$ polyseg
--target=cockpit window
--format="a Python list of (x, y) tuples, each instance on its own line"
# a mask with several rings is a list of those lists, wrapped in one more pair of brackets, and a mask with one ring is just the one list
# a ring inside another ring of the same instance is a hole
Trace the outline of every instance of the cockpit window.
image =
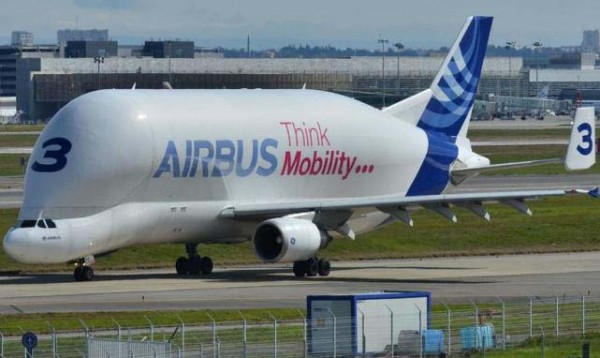
[(56, 228), (56, 225), (54, 221), (50, 219), (46, 219), (46, 224), (48, 228)]
[(20, 227), (23, 228), (30, 228), (35, 227), (36, 223), (36, 221), (34, 220), (24, 220), (21, 225)]
[(37, 227), (42, 228), (46, 228), (46, 224), (45, 224), (44, 220), (40, 219), (39, 221), (38, 219), (37, 226)]

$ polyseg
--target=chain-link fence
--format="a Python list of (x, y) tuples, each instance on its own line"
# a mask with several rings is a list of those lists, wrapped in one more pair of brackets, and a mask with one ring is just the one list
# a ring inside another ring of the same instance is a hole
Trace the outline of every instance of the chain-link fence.
[[(579, 338), (600, 333), (600, 297), (571, 297), (534, 298), (491, 302), (454, 305), (439, 304), (428, 314), (428, 330), (409, 330), (402, 328), (403, 316), (392, 311), (377, 317), (337, 317), (334, 313), (330, 320), (282, 320), (270, 315), (270, 321), (248, 322), (241, 312), (237, 320), (217, 322), (208, 312), (206, 321), (200, 324), (178, 318), (179, 324), (162, 326), (154, 324), (150, 318), (145, 318), (146, 324), (141, 327), (124, 327), (115, 319), (113, 329), (89, 327), (82, 321), (78, 331), (55, 331), (49, 321), (48, 326), (51, 333), (39, 334), (38, 344), (33, 353), (33, 357), (113, 357), (258, 357), (375, 356), (404, 357), (444, 356), (452, 357), (470, 354), (513, 349), (531, 341), (553, 342), (564, 337)], [(20, 335), (3, 335), (0, 331), (0, 357), (26, 357)], [(380, 328), (365, 329), (365, 318), (381, 322)]]

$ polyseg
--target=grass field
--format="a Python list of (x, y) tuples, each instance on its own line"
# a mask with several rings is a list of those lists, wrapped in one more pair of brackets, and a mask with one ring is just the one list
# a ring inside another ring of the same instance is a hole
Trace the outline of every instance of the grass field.
[[(129, 327), (135, 328), (148, 327), (150, 321), (157, 327), (169, 327), (168, 334), (161, 338), (160, 333), (164, 329), (159, 329), (158, 340), (166, 340), (173, 330), (184, 321), (187, 327), (194, 326), (211, 327), (212, 322), (209, 314), (217, 321), (219, 341), (225, 344), (239, 344), (242, 336), (241, 327), (242, 314), (249, 325), (249, 329), (247, 338), (249, 343), (269, 343), (272, 338), (272, 329), (270, 325), (274, 316), (278, 321), (278, 342), (302, 342), (304, 331), (300, 323), (305, 316), (304, 310), (288, 309), (254, 309), (237, 311), (205, 310), (116, 312), (93, 312), (0, 315), (0, 330), (5, 337), (20, 336), (23, 331), (32, 331), (38, 334), (50, 333), (50, 327), (59, 332), (82, 332), (81, 320), (93, 331), (114, 331), (117, 323), (127, 332)], [(547, 323), (548, 332), (544, 340), (537, 336), (515, 346), (509, 346), (503, 351), (499, 345), (494, 349), (469, 353), (469, 357), (493, 357), (498, 358), (521, 357), (539, 357), (543, 349), (546, 357), (579, 357), (584, 342), (589, 343), (594, 353), (600, 346), (600, 336), (596, 333), (588, 333), (585, 338), (578, 333), (556, 337), (550, 332), (553, 323), (550, 319)], [(192, 345), (203, 342), (209, 346), (211, 342), (211, 329), (188, 333), (186, 342)], [(72, 335), (65, 338), (58, 338), (62, 347), (85, 346), (85, 341)], [(465, 322), (453, 321), (454, 344), (458, 344), (458, 329), (473, 325), (472, 321)], [(445, 330), (445, 321), (443, 317), (435, 315), (431, 324), (435, 328)], [(20, 342), (12, 339), (5, 347), (7, 352), (19, 351)], [(131, 335), (133, 340), (148, 338), (148, 330)], [(453, 356), (464, 356), (459, 350), (459, 346), (453, 345)], [(453, 313), (460, 309), (460, 305), (449, 305)], [(175, 337), (174, 343), (181, 346), (181, 335)], [(433, 306), (434, 311), (442, 310), (441, 306)], [(507, 330), (506, 334), (510, 337), (514, 332)], [(262, 327), (252, 326), (257, 324), (267, 324)], [(509, 328), (513, 323), (507, 322)]]
[(0, 154), (0, 176), (20, 176), (24, 175), (25, 167), (21, 165), (21, 157), (27, 162), (29, 155), (25, 154)]
[(0, 132), (38, 132), (44, 129), (45, 124), (36, 124), (34, 125), (0, 125)]
[(0, 148), (5, 147), (33, 147), (38, 137), (38, 134), (20, 134), (18, 135), (0, 135)]
[[(474, 148), (475, 152), (489, 158), (493, 164), (555, 158), (562, 158), (566, 153), (566, 146), (554, 145), (537, 145), (535, 146), (481, 146)], [(548, 164), (545, 165), (514, 169), (502, 170), (486, 172), (484, 175), (525, 175), (529, 174), (544, 175), (571, 174), (587, 174), (600, 173), (600, 166), (596, 165), (586, 171), (570, 172), (566, 171), (562, 164)]]

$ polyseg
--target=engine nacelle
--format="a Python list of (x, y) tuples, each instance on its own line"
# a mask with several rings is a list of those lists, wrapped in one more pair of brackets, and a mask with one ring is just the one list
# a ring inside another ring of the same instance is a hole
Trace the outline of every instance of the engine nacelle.
[(253, 240), (255, 252), (258, 257), (265, 262), (291, 262), (305, 260), (315, 255), (318, 250), (326, 246), (330, 239), (326, 232), (320, 231), (315, 224), (307, 220), (291, 218), (276, 218), (262, 222), (258, 227), (254, 235)]

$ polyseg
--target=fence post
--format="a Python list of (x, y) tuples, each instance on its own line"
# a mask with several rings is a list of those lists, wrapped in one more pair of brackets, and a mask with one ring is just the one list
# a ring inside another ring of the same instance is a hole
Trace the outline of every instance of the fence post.
[(471, 304), (474, 306), (475, 310), (475, 326), (479, 327), (479, 309), (475, 302), (476, 301), (471, 300)]
[(447, 321), (447, 335), (446, 333), (447, 339), (447, 355), (451, 357), (451, 338), (452, 340), (451, 331), (451, 318), (452, 314), (451, 310), (447, 304), (443, 301), (442, 302), (446, 309)]
[(216, 322), (214, 318), (209, 314), (211, 313), (206, 312), (206, 314), (212, 322), (213, 341), (213, 357), (217, 358), (216, 357), (216, 342), (217, 344)]
[(532, 338), (533, 336), (533, 301), (531, 297), (529, 299), (529, 337)]
[(299, 309), (298, 310), (298, 311), (303, 318), (303, 343), (304, 355), (302, 355), (306, 358), (308, 355), (307, 335), (307, 319), (303, 312)]
[(541, 357), (544, 358), (545, 358), (545, 335), (544, 330), (542, 325), (540, 325), (540, 327), (542, 335), (541, 353)]
[(121, 332), (121, 326), (115, 319), (111, 317), (111, 319), (117, 326), (117, 339), (120, 340), (121, 340), (122, 333)]
[(88, 337), (89, 335), (89, 329), (86, 325), (82, 319), (79, 319), (79, 321), (81, 325), (84, 329), (86, 339), (90, 337)]
[[(56, 333), (54, 327), (49, 323), (51, 322), (47, 321), (47, 324), (49, 328), (51, 331), (52, 353), (52, 358), (56, 358), (57, 356), (57, 338)], [(3, 353), (1, 351), (0, 353), (0, 357), (4, 357)], [(90, 342), (85, 342), (88, 343)]]
[(386, 306), (386, 307), (390, 313), (390, 344), (391, 354), (391, 358), (394, 358), (394, 313), (391, 308), (387, 305)]
[(277, 335), (277, 321), (275, 317), (269, 312), (267, 312), (270, 317), (271, 317), (273, 321), (273, 325), (274, 335), (273, 337), (274, 341), (273, 347), (274, 351), (273, 350), (274, 358), (277, 358), (278, 349)]
[(327, 308), (327, 311), (332, 315), (333, 319), (333, 357), (336, 358), (337, 354), (337, 320), (336, 316), (333, 311), (329, 308)]
[(180, 351), (183, 357), (184, 355), (185, 357), (185, 350), (186, 352), (185, 345), (185, 324), (184, 322), (179, 315), (180, 314), (176, 314), (176, 316), (180, 322), (181, 324), (181, 337), (182, 335), (181, 342), (181, 347)]
[(243, 323), (243, 357), (246, 358), (247, 356), (247, 321), (245, 317), (242, 313), (242, 312), (238, 310), (238, 312), (242, 319)]
[(143, 317), (149, 322), (150, 326), (150, 334), (151, 336), (150, 341), (153, 342), (154, 342), (154, 326), (152, 321), (146, 316)]
[(502, 349), (505, 350), (506, 348), (506, 306), (504, 301), (498, 296), (497, 299), (501, 302), (502, 308)]
[(557, 339), (559, 335), (559, 299), (556, 295), (555, 298), (555, 333)]
[(422, 322), (422, 312), (420, 308), (415, 304), (415, 306), (417, 309), (419, 313), (419, 335), (420, 339), (419, 344), (419, 357), (422, 358), (423, 358), (423, 341)]
[(364, 312), (357, 307), (357, 309), (361, 314), (361, 324), (362, 344), (362, 352), (363, 358), (366, 357), (366, 344), (365, 325), (365, 316)]
[(0, 357), (4, 357), (4, 337), (2, 333), (0, 331)]
[(582, 295), (582, 335), (585, 336), (585, 322), (586, 318), (585, 311), (585, 295)]

